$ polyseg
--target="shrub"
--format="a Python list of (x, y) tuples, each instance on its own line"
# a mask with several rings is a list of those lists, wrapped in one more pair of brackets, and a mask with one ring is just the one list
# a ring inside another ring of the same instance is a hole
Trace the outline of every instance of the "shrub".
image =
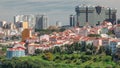
[(42, 57), (43, 57), (43, 59), (51, 61), (53, 60), (53, 56), (52, 53), (48, 52), (49, 53), (45, 53)]

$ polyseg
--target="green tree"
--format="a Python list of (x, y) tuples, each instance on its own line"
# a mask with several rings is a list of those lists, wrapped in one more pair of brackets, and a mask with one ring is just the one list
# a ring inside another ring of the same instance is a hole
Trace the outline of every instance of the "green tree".
[(61, 53), (61, 48), (59, 46), (55, 46), (53, 52), (54, 53)]
[(79, 58), (81, 58), (82, 62), (84, 62), (88, 61), (92, 59), (90, 56), (86, 55), (83, 55)]
[(36, 49), (35, 52), (35, 54), (39, 54), (43, 53), (43, 51), (39, 49)]
[(43, 56), (43, 60), (44, 59), (51, 61), (53, 60), (53, 54), (49, 52), (47, 54), (46, 52)]
[(81, 44), (79, 43), (74, 43), (74, 45), (73, 45), (75, 49), (73, 50), (77, 51), (80, 51), (81, 48)]
[(86, 42), (84, 41), (82, 41), (82, 46), (80, 50), (83, 52), (87, 51), (86, 50)]
[(89, 34), (88, 37), (102, 37), (98, 34)]
[(98, 54), (105, 53), (105, 51), (106, 51), (104, 46), (100, 46), (100, 49), (98, 50)]
[(113, 54), (111, 53), (111, 49), (110, 48), (106, 48), (105, 52), (107, 56), (108, 55), (109, 55)]
[(2, 49), (3, 52), (6, 52), (7, 51), (7, 47), (5, 46), (3, 46)]

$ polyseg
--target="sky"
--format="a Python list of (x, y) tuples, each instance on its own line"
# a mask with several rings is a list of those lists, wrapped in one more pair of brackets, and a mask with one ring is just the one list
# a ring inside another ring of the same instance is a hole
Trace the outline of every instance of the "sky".
[(75, 6), (82, 4), (97, 5), (105, 6), (106, 7), (117, 8), (118, 12), (117, 10), (117, 17), (120, 18), (120, 7), (119, 9), (120, 3), (119, 5), (120, 1), (120, 0), (0, 0), (0, 21), (1, 21), (5, 20), (9, 22), (13, 22), (13, 18), (14, 20), (13, 16), (23, 14), (27, 15), (32, 14), (46, 14), (48, 16), (49, 20), (49, 24), (52, 25), (56, 23), (56, 21), (58, 21), (62, 22), (63, 25), (65, 25), (69, 24), (69, 15), (71, 14), (75, 14)]

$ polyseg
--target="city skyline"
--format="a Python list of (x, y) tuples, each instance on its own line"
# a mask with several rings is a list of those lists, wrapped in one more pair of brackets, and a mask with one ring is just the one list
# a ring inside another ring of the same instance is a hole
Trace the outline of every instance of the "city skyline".
[[(1, 0), (0, 3), (0, 10), (1, 8), (0, 16), (0, 20), (5, 20), (11, 22), (13, 22), (13, 16), (21, 14), (42, 14), (46, 13), (44, 14), (48, 15), (50, 25), (53, 24), (55, 25), (56, 21), (61, 21), (63, 25), (69, 24), (69, 15), (71, 14), (75, 14), (75, 6), (79, 5), (80, 4), (84, 4), (99, 5), (105, 6), (113, 8), (117, 8), (118, 12), (117, 10), (117, 15), (119, 15), (120, 14), (119, 11), (120, 11), (119, 7), (119, 3), (120, 1), (118, 0), (111, 0), (107, 1), (101, 0), (85, 0), (87, 1), (81, 0), (82, 1), (72, 0), (67, 1), (61, 0), (26, 0), (22, 1), (12, 0), (6, 0), (8, 1)], [(117, 17), (120, 18), (120, 16)], [(113, 5), (114, 4), (116, 5)]]

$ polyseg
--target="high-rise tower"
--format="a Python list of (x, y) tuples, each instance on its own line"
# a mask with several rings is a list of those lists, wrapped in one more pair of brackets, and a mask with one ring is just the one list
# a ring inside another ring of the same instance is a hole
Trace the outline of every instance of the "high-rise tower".
[(72, 27), (76, 26), (76, 15), (70, 15), (70, 26)]
[(35, 16), (33, 15), (16, 15), (18, 16), (14, 16), (14, 23), (21, 22), (28, 22), (28, 27), (31, 28), (35, 28)]
[(48, 22), (48, 17), (45, 15), (36, 15), (36, 23), (35, 28), (38, 29), (47, 29), (49, 25)]
[(100, 6), (94, 6), (80, 5), (81, 6), (76, 6), (75, 10), (76, 12), (77, 19), (77, 23), (80, 24), (77, 26), (82, 26), (86, 25), (87, 22), (90, 26), (94, 26), (100, 24), (102, 23), (100, 22), (104, 22), (102, 21), (107, 20), (113, 23), (116, 21), (116, 14), (117, 10), (113, 8), (104, 7)]

